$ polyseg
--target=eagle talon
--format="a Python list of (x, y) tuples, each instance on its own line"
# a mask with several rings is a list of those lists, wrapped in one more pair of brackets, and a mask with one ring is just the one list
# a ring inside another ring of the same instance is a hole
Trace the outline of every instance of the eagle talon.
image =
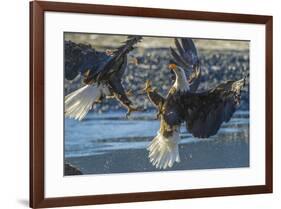
[(128, 107), (128, 108), (126, 115), (127, 120), (133, 111), (134, 112), (141, 110), (139, 109), (141, 108), (135, 107)]
[(151, 92), (152, 91), (151, 80), (147, 80), (145, 84), (145, 88), (142, 90), (145, 92)]
[(126, 95), (129, 97), (133, 96), (133, 94), (132, 90), (130, 90), (126, 92)]
[(113, 95), (109, 95), (111, 96), (106, 96), (106, 99), (115, 99), (115, 96)]
[(92, 103), (92, 105), (91, 109), (94, 109), (94, 106), (98, 104), (101, 104), (102, 103), (102, 99), (98, 99)]
[(102, 99), (99, 99), (95, 101), (94, 104), (98, 104), (102, 103)]
[(126, 119), (128, 119), (131, 113), (130, 111), (127, 111), (126, 116), (125, 114)]

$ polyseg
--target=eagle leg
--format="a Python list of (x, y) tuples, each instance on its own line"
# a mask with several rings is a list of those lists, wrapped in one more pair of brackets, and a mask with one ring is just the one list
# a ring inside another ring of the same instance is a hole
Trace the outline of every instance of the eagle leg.
[(128, 118), (132, 112), (135, 112), (140, 110), (140, 108), (138, 107), (127, 106), (127, 111), (126, 116), (127, 120)]
[(154, 105), (156, 108), (157, 106), (157, 112), (156, 116), (158, 120), (159, 119), (163, 112), (163, 106), (165, 101), (164, 97), (161, 96), (158, 92), (157, 88), (152, 88), (151, 81), (149, 80), (147, 80), (145, 84), (145, 88), (143, 90), (146, 92), (149, 99)]
[(115, 96), (113, 95), (110, 95), (106, 96), (106, 99), (115, 99)]
[(94, 106), (98, 104), (101, 104), (103, 100), (103, 98), (100, 98), (96, 100), (92, 103), (92, 105), (91, 109), (94, 109)]
[(126, 92), (126, 94), (128, 97), (132, 97), (133, 95), (133, 94), (132, 90), (130, 90)]
[(156, 118), (159, 119), (160, 119), (160, 117), (163, 113), (163, 102), (159, 102), (157, 110)]
[(151, 80), (147, 80), (145, 84), (145, 86), (143, 90), (143, 91), (147, 93), (152, 91)]

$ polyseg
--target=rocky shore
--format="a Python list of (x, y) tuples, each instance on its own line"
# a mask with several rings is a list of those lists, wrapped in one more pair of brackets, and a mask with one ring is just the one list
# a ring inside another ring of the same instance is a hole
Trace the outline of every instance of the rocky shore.
[(66, 162), (64, 164), (64, 175), (68, 175), (66, 176), (73, 175), (82, 175), (83, 173), (77, 168), (71, 164)]
[[(147, 48), (137, 47), (134, 51), (129, 54), (129, 62), (127, 67), (127, 71), (123, 79), (123, 83), (127, 91), (131, 90), (134, 94), (131, 98), (135, 104), (143, 108), (144, 111), (152, 109), (153, 107), (146, 96), (141, 90), (144, 88), (145, 81), (148, 79), (152, 81), (152, 85), (157, 88), (160, 93), (165, 96), (172, 84), (171, 76), (173, 76), (167, 66), (171, 61), (171, 57), (169, 48)], [(249, 73), (249, 51), (244, 49), (240, 50), (233, 50), (229, 49), (219, 50), (209, 50), (205, 49), (199, 51), (202, 72), (201, 83), (198, 90), (205, 90), (213, 87), (224, 81), (229, 80), (240, 79)], [(118, 110), (124, 110), (116, 100), (106, 100), (102, 102), (104, 103), (96, 105), (94, 112), (102, 112)], [(249, 87), (248, 85), (244, 88), (245, 92), (242, 94), (241, 105), (241, 109), (245, 110), (249, 109)], [(65, 93), (66, 94), (76, 89), (82, 85), (81, 80), (76, 80), (78, 81), (70, 82), (66, 81), (64, 85)], [(135, 61), (135, 60), (137, 60), (137, 65)]]

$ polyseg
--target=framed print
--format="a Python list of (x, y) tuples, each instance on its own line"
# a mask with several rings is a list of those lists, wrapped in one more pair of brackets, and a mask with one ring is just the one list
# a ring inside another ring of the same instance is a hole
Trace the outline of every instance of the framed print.
[(129, 7), (35, 1), (30, 3), (30, 207), (36, 208), (176, 199), (266, 193), (272, 193), (272, 44), (272, 17), (268, 16)]

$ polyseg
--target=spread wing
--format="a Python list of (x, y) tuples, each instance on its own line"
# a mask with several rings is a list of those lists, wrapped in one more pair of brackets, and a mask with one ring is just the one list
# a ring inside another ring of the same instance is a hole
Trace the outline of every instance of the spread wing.
[(131, 51), (134, 49), (134, 45), (139, 42), (142, 38), (141, 36), (128, 36), (127, 40), (117, 49), (113, 52), (113, 54), (107, 62), (96, 71), (93, 75), (93, 79), (97, 82), (99, 82), (110, 79), (113, 75), (117, 75), (120, 79), (123, 75), (124, 71), (120, 72), (123, 68), (121, 67), (124, 63), (126, 59), (126, 55)]
[(199, 93), (188, 92), (182, 93), (175, 93), (170, 100), (171, 105), (167, 106), (167, 110), (165, 113), (165, 119), (168, 124), (172, 125), (179, 124), (184, 121), (186, 122), (186, 127), (193, 136), (201, 138), (206, 138), (216, 134), (220, 127), (223, 122), (228, 122), (239, 105), (240, 103), (240, 95), (242, 87), (245, 85), (245, 78), (237, 81), (228, 81), (219, 85), (215, 88), (208, 91), (203, 92)]
[(91, 45), (81, 44), (77, 44), (71, 41), (64, 41), (64, 60), (65, 58), (64, 66), (65, 78), (68, 80), (72, 80), (75, 78), (80, 74), (84, 74), (89, 70), (95, 71), (105, 64), (109, 59), (110, 57), (105, 52), (101, 52), (94, 49)]
[(87, 84), (95, 82), (100, 82), (107, 81), (113, 76), (117, 76), (121, 78), (124, 72), (125, 68), (121, 66), (126, 65), (126, 56), (130, 51), (134, 49), (133, 45), (140, 41), (142, 37), (138, 36), (128, 36), (128, 39), (118, 48), (111, 54), (107, 54), (106, 52), (100, 52), (94, 49), (91, 45), (79, 44), (69, 41), (65, 41), (65, 76), (67, 80), (71, 80), (75, 78), (80, 72), (84, 77), (84, 82)]
[(176, 39), (175, 38), (175, 43), (177, 50), (177, 52), (175, 49), (171, 48), (171, 54), (173, 58), (173, 62), (184, 69), (189, 79), (190, 86), (190, 90), (194, 92), (196, 91), (200, 83), (201, 71), (200, 67), (200, 63), (195, 45), (191, 38), (181, 38), (180, 40)]

